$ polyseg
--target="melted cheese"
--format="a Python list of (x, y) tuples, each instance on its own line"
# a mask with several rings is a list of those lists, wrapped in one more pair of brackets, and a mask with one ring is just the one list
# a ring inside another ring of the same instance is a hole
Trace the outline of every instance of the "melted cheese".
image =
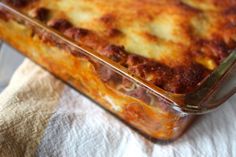
[[(126, 0), (128, 1), (116, 0), (111, 1), (103, 0), (81, 0), (77, 1), (73, 0), (58, 0), (53, 2), (45, 0), (40, 0), (39, 5), (51, 9), (55, 17), (63, 17), (68, 19), (76, 26), (89, 29), (94, 31), (99, 35), (105, 38), (110, 42), (114, 44), (123, 45), (128, 52), (133, 53), (162, 62), (170, 66), (174, 66), (182, 64), (188, 60), (195, 61), (199, 63), (202, 63), (206, 61), (199, 61), (199, 58), (204, 58), (204, 56), (200, 57), (198, 56), (194, 59), (186, 58), (192, 46), (196, 44), (196, 39), (212, 40), (216, 34), (219, 39), (224, 38), (221, 33), (217, 32), (221, 22), (223, 20), (221, 14), (218, 10), (225, 9), (235, 2), (217, 2), (213, 0), (202, 1), (198, 0), (182, 0), (181, 5), (177, 0), (167, 1), (163, 0), (159, 1), (149, 0)], [(106, 37), (106, 32), (113, 28), (119, 29), (124, 35), (113, 38)], [(216, 64), (214, 60), (208, 57), (212, 64)], [(231, 35), (235, 39), (235, 33)], [(213, 69), (210, 65), (207, 69)], [(101, 20), (104, 17), (109, 19)], [(208, 64), (204, 64), (206, 67)]]
[[(226, 38), (228, 40), (235, 39), (235, 31), (229, 36), (229, 32), (226, 37), (227, 30), (223, 27), (225, 23), (230, 23), (230, 19), (222, 19), (226, 16), (221, 13), (231, 7), (236, 6), (236, 3), (229, 0), (224, 1), (210, 0), (157, 0), (114, 0), (110, 1), (104, 0), (59, 0), (55, 1), (39, 0), (39, 6), (43, 6), (52, 10), (54, 16), (58, 18), (58, 16), (69, 19), (75, 26), (89, 29), (94, 31), (100, 36), (105, 38), (111, 43), (119, 45), (123, 45), (128, 52), (140, 55), (144, 57), (154, 59), (169, 66), (177, 66), (187, 62), (196, 62), (202, 64), (208, 69), (212, 69), (212, 65), (217, 64), (217, 61), (212, 58), (215, 52), (204, 52), (199, 54), (203, 56), (194, 56), (190, 59), (192, 47), (201, 51), (203, 45), (196, 45), (197, 40), (211, 41), (218, 40), (225, 42)], [(120, 30), (123, 34), (120, 36), (110, 38), (106, 36), (107, 32), (114, 28)], [(203, 64), (207, 61), (199, 61), (199, 58), (205, 58), (206, 54), (211, 57), (207, 57), (212, 64), (208, 67), (208, 64)], [(222, 32), (218, 32), (220, 28)]]

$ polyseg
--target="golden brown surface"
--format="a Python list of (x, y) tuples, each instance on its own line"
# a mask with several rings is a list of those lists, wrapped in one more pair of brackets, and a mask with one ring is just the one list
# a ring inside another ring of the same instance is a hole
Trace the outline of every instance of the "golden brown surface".
[(236, 47), (236, 1), (230, 0), (221, 1), (217, 0), (132, 0), (114, 0), (110, 1), (104, 0), (59, 0), (55, 1), (41, 0), (36, 0), (32, 1), (22, 0), (17, 1), (11, 0), (5, 0), (32, 16), (44, 22), (49, 26), (54, 28), (68, 36), (81, 44), (91, 47), (99, 53), (108, 57), (114, 61), (118, 62), (137, 75), (154, 84), (168, 91), (178, 93), (184, 93), (192, 91), (197, 85), (202, 80), (227, 56), (230, 51)]

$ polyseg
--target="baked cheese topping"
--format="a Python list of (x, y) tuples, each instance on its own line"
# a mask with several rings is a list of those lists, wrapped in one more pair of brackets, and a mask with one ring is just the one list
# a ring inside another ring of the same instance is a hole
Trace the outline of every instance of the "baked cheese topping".
[[(215, 0), (122, 0), (114, 0), (110, 1), (104, 0), (58, 0), (54, 1), (42, 0), (21, 0), (23, 5), (16, 4), (11, 0), (4, 0), (20, 8), (24, 11), (31, 15), (33, 9), (41, 8), (45, 8), (49, 10), (47, 24), (61, 31), (81, 43), (92, 48), (127, 67), (133, 72), (139, 76), (169, 91), (173, 92), (182, 93), (190, 91), (213, 70), (224, 60), (236, 46), (236, 1), (228, 0), (223, 1)], [(140, 63), (134, 63), (134, 57), (139, 58)], [(56, 18), (64, 21), (55, 22)], [(32, 4), (26, 4), (27, 2)]]

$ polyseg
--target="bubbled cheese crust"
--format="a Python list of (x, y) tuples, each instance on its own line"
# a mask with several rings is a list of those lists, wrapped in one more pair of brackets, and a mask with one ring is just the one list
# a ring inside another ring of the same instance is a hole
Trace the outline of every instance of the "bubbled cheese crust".
[[(16, 5), (29, 14), (33, 9), (41, 7), (50, 10), (50, 19), (66, 19), (75, 28), (89, 31), (84, 36), (76, 37), (71, 30), (63, 30), (68, 36), (108, 57), (120, 63), (137, 75), (147, 80), (168, 91), (178, 93), (183, 93), (192, 91), (198, 84), (203, 79), (223, 61), (236, 46), (236, 1), (230, 0), (221, 1), (217, 0), (119, 0), (54, 0), (56, 1), (40, 0), (28, 1), (29, 5), (25, 5), (26, 0), (23, 0), (24, 5)], [(132, 59), (136, 58), (142, 58), (138, 64)], [(118, 60), (116, 55), (119, 55)]]

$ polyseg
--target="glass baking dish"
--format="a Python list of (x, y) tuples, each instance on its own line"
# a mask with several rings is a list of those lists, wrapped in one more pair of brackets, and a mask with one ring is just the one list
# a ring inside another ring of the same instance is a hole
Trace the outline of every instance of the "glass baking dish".
[[(101, 55), (95, 52), (89, 48), (79, 44), (68, 38), (59, 32), (46, 26), (46, 25), (37, 20), (32, 18), (15, 8), (0, 1), (0, 39), (8, 43), (23, 54), (49, 71), (73, 87), (98, 103), (102, 107), (145, 136), (153, 140), (172, 141), (180, 136), (198, 115), (206, 113), (217, 108), (226, 100), (236, 92), (235, 74), (236, 58), (236, 51), (233, 51), (218, 67), (212, 74), (202, 81), (194, 92), (183, 94), (176, 94), (168, 92), (138, 77), (131, 73), (124, 67), (108, 58)], [(113, 76), (108, 79), (102, 75), (100, 75), (105, 73)], [(132, 90), (137, 92), (140, 94), (133, 94)]]

